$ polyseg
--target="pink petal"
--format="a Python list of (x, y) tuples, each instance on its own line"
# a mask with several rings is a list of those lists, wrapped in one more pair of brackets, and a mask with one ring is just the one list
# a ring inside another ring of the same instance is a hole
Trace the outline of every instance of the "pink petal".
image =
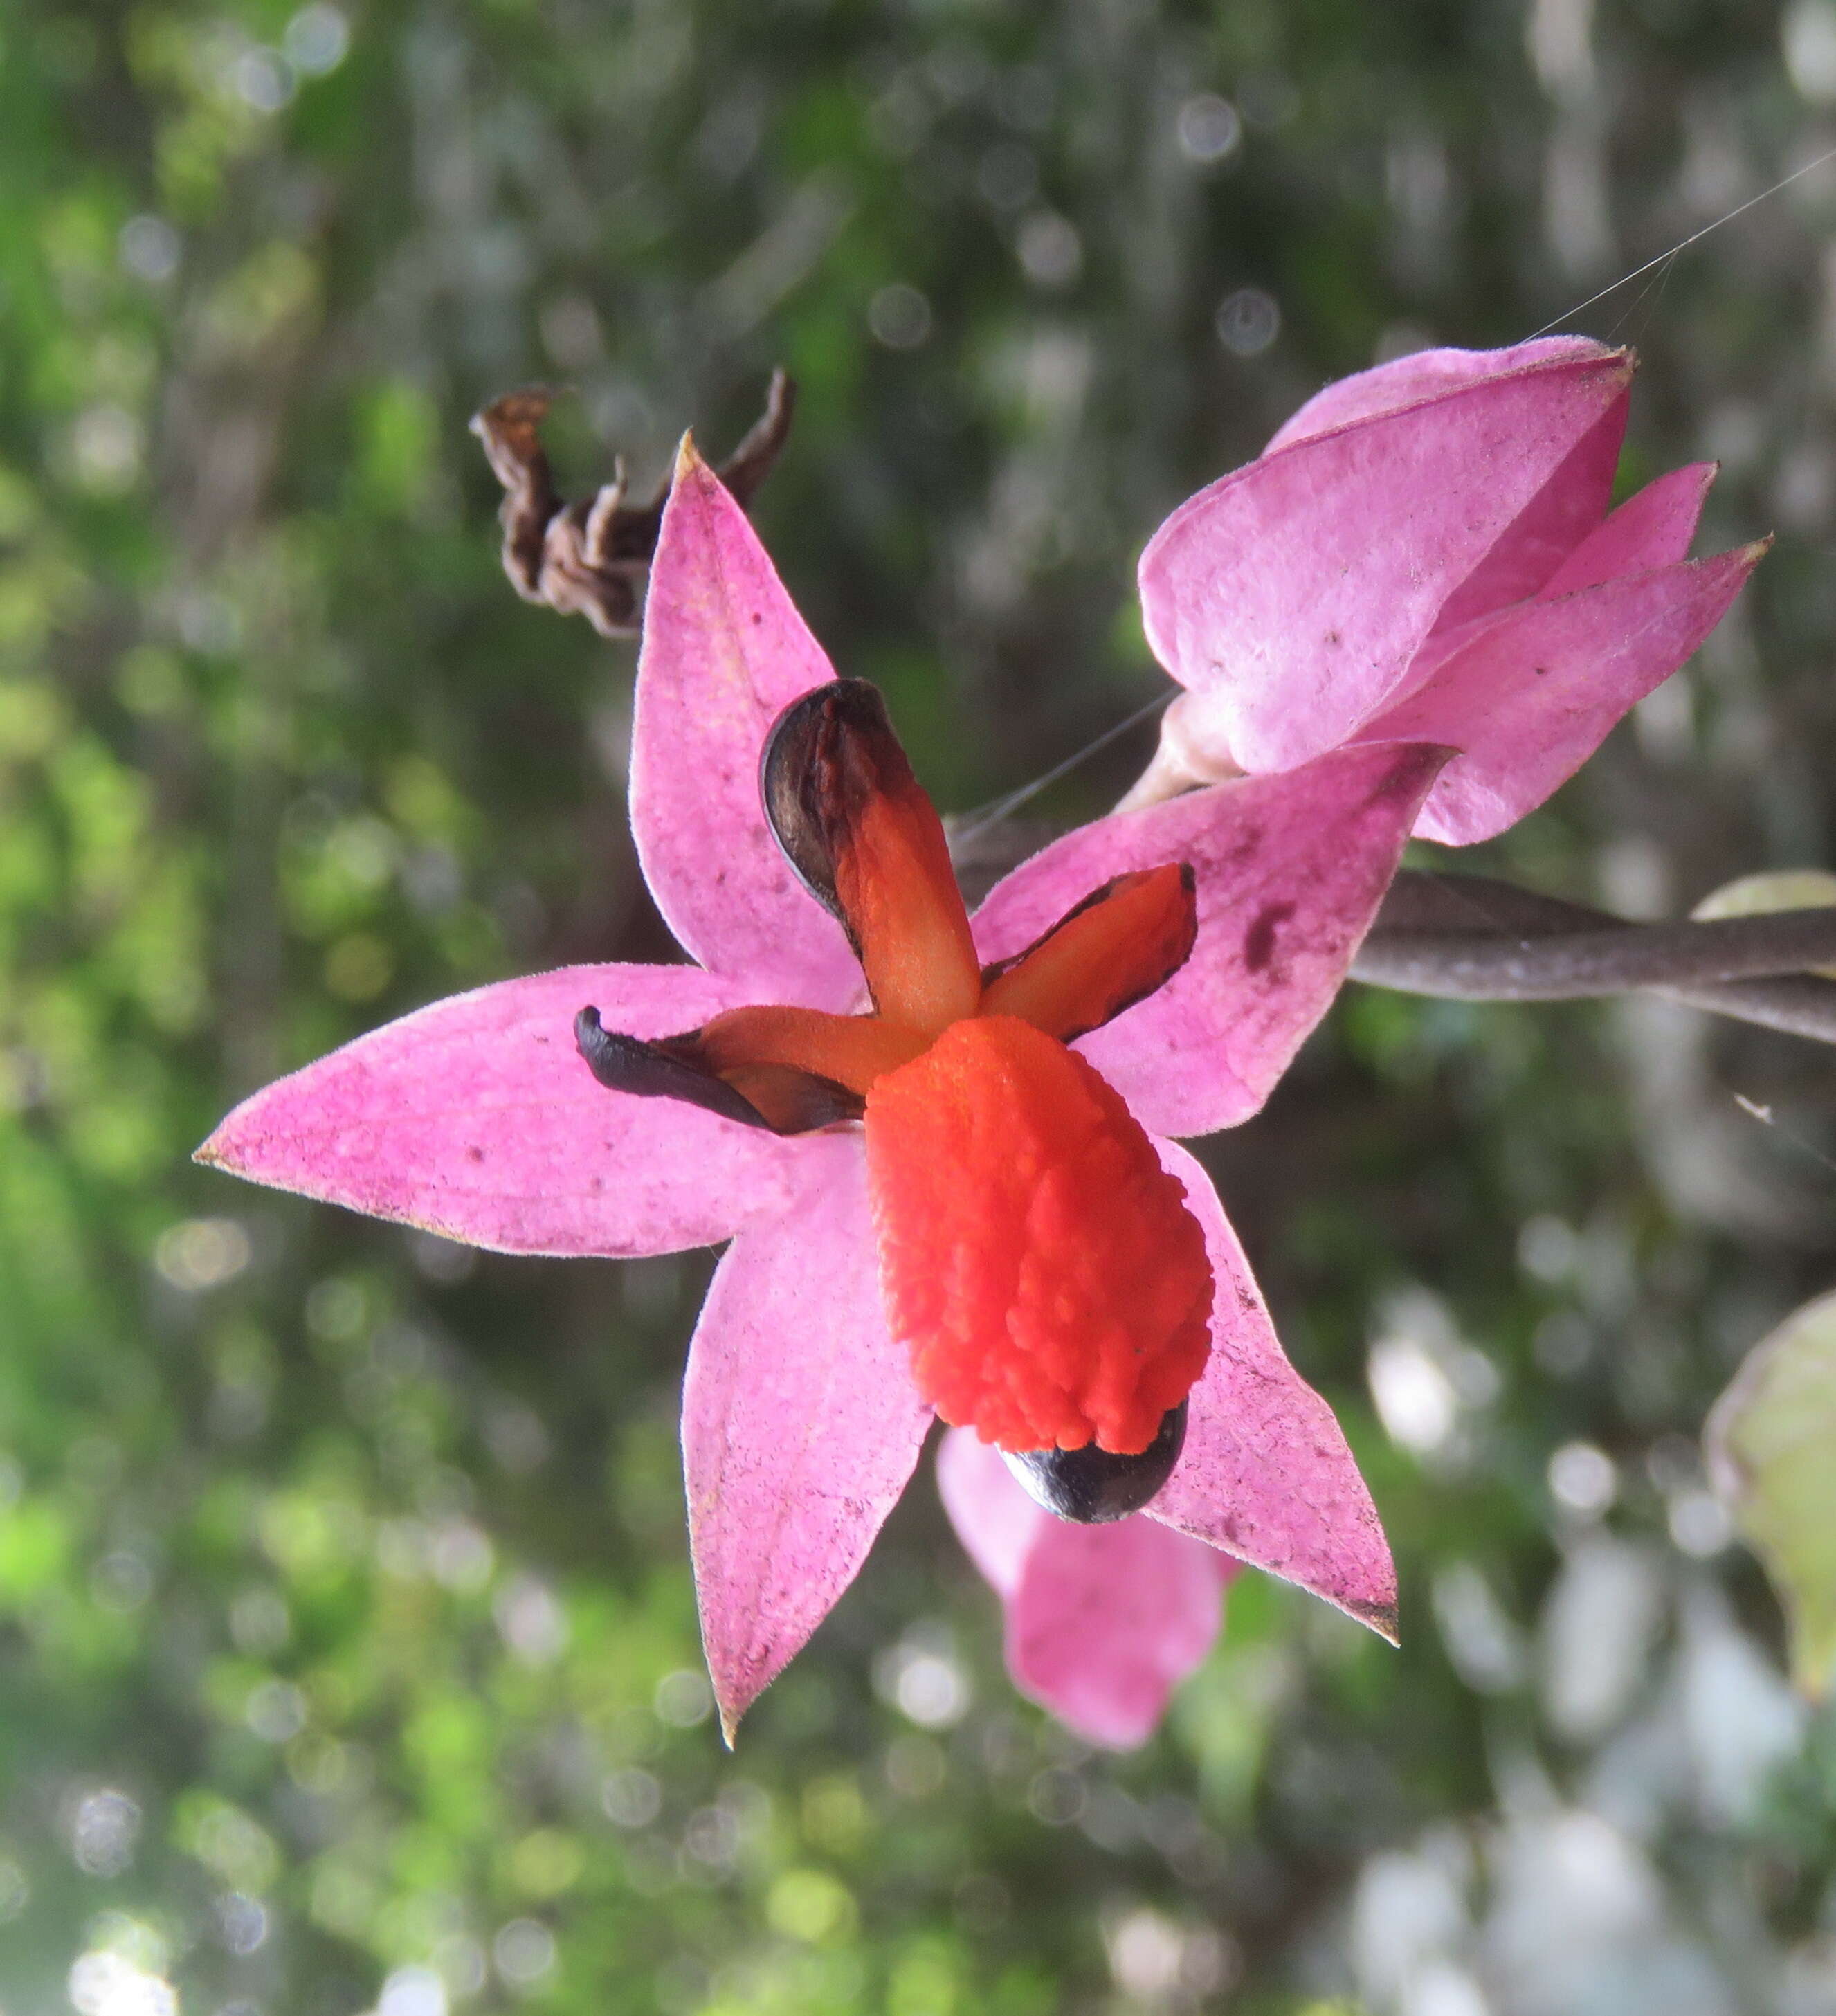
[(1372, 738), (1431, 736), (1460, 751), (1438, 779), (1415, 828), (1419, 836), (1455, 845), (1491, 838), (1543, 801), (1581, 765), (1629, 707), (1679, 668), (1717, 624), (1766, 548), (1764, 541), (1720, 556), (1622, 577), (1564, 597), (1525, 603), (1449, 659), (1419, 693), (1372, 724)]
[(1271, 439), (1266, 453), (1376, 415), (1399, 410), (1514, 371), (1552, 363), (1602, 359), (1615, 354), (1594, 340), (1579, 336), (1556, 336), (1500, 349), (1477, 351), (1449, 347), (1424, 349), (1330, 383), (1301, 407)]
[(690, 1534), (705, 1652), (728, 1740), (750, 1704), (795, 1654), (851, 1581), (913, 1468), (931, 1417), (912, 1384), (905, 1354), (888, 1334), (882, 1309), (860, 1138), (850, 1135), (808, 1137), (803, 1194), (780, 1221), (742, 1233), (718, 1266), (692, 1343), (684, 1394), (682, 1430)]
[[(1435, 636), (1538, 592), (1581, 541), (1598, 527), (1608, 507), (1629, 408), (1630, 382), (1445, 603), (1435, 619)], [(1321, 406), (1337, 416), (1327, 424), (1343, 425), (1355, 412), (1389, 411), (1527, 367), (1557, 362), (1608, 358), (1615, 354), (1589, 338), (1562, 337), (1491, 351), (1442, 350), (1418, 353), (1330, 388), (1302, 412)], [(1276, 440), (1294, 437), (1298, 415)], [(1300, 430), (1312, 433), (1324, 430), (1317, 423)]]
[[(1521, 599), (1553, 599), (1628, 574), (1672, 564), (1685, 557), (1717, 465), (1707, 463), (1682, 468), (1647, 485), (1583, 538), (1545, 583), (1525, 588)], [(1491, 607), (1453, 622), (1449, 619), (1466, 593), (1463, 589), (1442, 615), (1384, 712), (1388, 714), (1431, 684), (1442, 668), (1497, 624), (1514, 621), (1521, 613), (1514, 603)], [(1372, 725), (1365, 739), (1379, 739)], [(1197, 697), (1182, 696), (1189, 704)]]
[(758, 997), (757, 991), (685, 967), (607, 965), (571, 967), (452, 997), (390, 1024), (260, 1091), (236, 1107), (198, 1152), (198, 1159), (259, 1182), (497, 1251), (563, 1255), (653, 1255), (717, 1242), (751, 1219), (785, 1208), (800, 1144), (747, 1129), (672, 1100), (621, 1096), (599, 1086), (576, 1052), (571, 1024), (581, 1006), (599, 1006), (609, 1027), (646, 1037), (671, 1034)]
[[(1686, 554), (1717, 464), (1705, 463), (1679, 469), (1647, 486), (1587, 534), (1544, 584), (1525, 586), (1521, 599), (1551, 599), (1629, 574), (1673, 564)], [(1409, 700), (1433, 685), (1442, 668), (1481, 638), (1524, 613), (1517, 602), (1471, 614), (1461, 608), (1467, 592), (1463, 588), (1449, 604), (1384, 711), (1359, 734), (1361, 740), (1389, 739), (1383, 723)], [(1183, 719), (1176, 725), (1185, 741), (1203, 761), (1217, 729), (1209, 721)], [(1182, 707), (1203, 708), (1203, 696), (1187, 693), (1174, 701), (1163, 724), (1163, 747), (1174, 729), (1173, 717)]]
[(938, 1442), (937, 1478), (940, 1497), (959, 1539), (981, 1574), (1004, 1601), (1010, 1598), (1020, 1583), (1028, 1555), (1043, 1526), (1053, 1518), (1018, 1485), (994, 1445), (983, 1443), (972, 1428), (949, 1428)]
[(1234, 779), (1151, 807), (1113, 815), (1067, 835), (1003, 880), (974, 920), (980, 956), (988, 962), (1018, 952), (1103, 881), (1127, 870), (1183, 860), (1197, 874), (1199, 929), (1193, 955), (1167, 985), (1077, 1044), (1154, 1132), (1194, 1136), (1237, 1123), (1257, 1110), (1330, 1002), (1391, 878), (1410, 826), (1445, 752), (1428, 747), (1338, 751), (1286, 775)]
[(1424, 404), (1377, 414), (1280, 448), (1190, 499), (1157, 532), (1141, 560), (1140, 584), (1148, 637), (1157, 656), (1175, 679), (1211, 698), (1236, 761), (1251, 771), (1290, 769), (1343, 741), (1391, 697), (1448, 599), (1622, 395), (1632, 366), (1623, 355), (1589, 347), (1461, 384)]
[(1611, 500), (1630, 405), (1629, 383), (1443, 606), (1430, 635), (1441, 635), (1540, 591), (1580, 545), (1600, 529)]
[(793, 605), (748, 520), (710, 470), (686, 446), (666, 509), (650, 579), (634, 705), (630, 798), (634, 833), (644, 874), (661, 911), (680, 943), (711, 970), (756, 979), (779, 1000), (837, 1010), (850, 1005), (861, 989), (860, 974), (839, 926), (798, 882), (765, 824), (758, 774), (765, 734), (784, 706), (835, 675)]
[(1222, 1621), (1222, 1589), (1237, 1568), (1226, 1556), (1141, 1516), (1098, 1527), (1062, 1522), (1037, 1507), (1010, 1474), (997, 1452), (960, 1429), (945, 1437), (938, 1457), (940, 1491), (959, 1538), (1004, 1600), (1008, 1669), (1017, 1687), (1090, 1742), (1121, 1750), (1145, 1743), (1158, 1724), (1172, 1690), (1204, 1661)]
[(1089, 1741), (1119, 1750), (1136, 1747), (1153, 1735), (1173, 1690), (1204, 1662), (1222, 1622), (1225, 1569), (1220, 1555), (1144, 1516), (1095, 1527), (1074, 1525), (1048, 1517), (1007, 1615), (1007, 1662), (1016, 1686)]
[(1682, 467), (1652, 481), (1619, 506), (1572, 553), (1540, 591), (1546, 598), (1564, 596), (1606, 582), (1618, 576), (1676, 564), (1686, 557), (1718, 464), (1705, 463)]
[(1205, 1172), (1186, 1150), (1161, 1143), (1162, 1162), (1186, 1184), (1189, 1205), (1204, 1229), (1218, 1288), (1210, 1363), (1191, 1396), (1186, 1445), (1176, 1469), (1147, 1514), (1312, 1592), (1395, 1641), (1397, 1593), (1393, 1563), (1377, 1513), (1330, 1407), (1297, 1373), (1283, 1354), (1251, 1271)]

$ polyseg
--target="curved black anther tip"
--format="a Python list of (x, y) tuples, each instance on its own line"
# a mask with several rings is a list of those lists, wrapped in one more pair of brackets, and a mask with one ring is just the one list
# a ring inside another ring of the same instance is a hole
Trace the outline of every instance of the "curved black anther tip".
[(761, 751), (759, 773), (761, 796), (768, 823), (789, 863), (810, 892), (846, 926), (836, 890), (834, 851), (839, 826), (845, 824), (849, 808), (836, 798), (835, 756), (844, 736), (897, 745), (882, 697), (871, 682), (844, 678), (817, 686), (787, 707), (772, 726)]
[(591, 1006), (582, 1008), (574, 1018), (574, 1030), (578, 1050), (596, 1077), (610, 1089), (626, 1090), (621, 1067), (629, 1052), (636, 1047), (629, 1039), (621, 1039), (604, 1028), (597, 1008)]
[(1147, 1507), (1168, 1481), (1183, 1449), (1187, 1423), (1188, 1404), (1184, 1401), (1165, 1415), (1154, 1441), (1139, 1454), (1119, 1455), (1102, 1451), (1093, 1443), (1075, 1450), (1046, 1449), (1002, 1454), (1008, 1468), (1035, 1502), (1058, 1517), (1079, 1523), (1100, 1524), (1119, 1520)]
[(573, 1024), (578, 1049), (596, 1080), (608, 1089), (636, 1096), (668, 1097), (686, 1103), (747, 1126), (769, 1129), (769, 1123), (752, 1103), (716, 1075), (675, 1056), (661, 1046), (604, 1028), (596, 1008), (589, 1006), (578, 1011)]
[(583, 1053), (596, 1046), (598, 1040), (604, 1034), (601, 1017), (596, 1006), (588, 1006), (578, 1011), (574, 1019), (574, 1028), (577, 1042)]

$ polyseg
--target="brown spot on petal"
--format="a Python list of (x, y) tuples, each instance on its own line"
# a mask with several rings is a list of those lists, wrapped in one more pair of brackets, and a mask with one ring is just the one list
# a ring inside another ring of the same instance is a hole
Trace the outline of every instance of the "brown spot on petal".
[(1275, 956), (1276, 935), (1280, 927), (1294, 914), (1296, 905), (1291, 901), (1279, 901), (1266, 905), (1250, 925), (1244, 938), (1244, 959), (1247, 968), (1255, 974), (1269, 968)]

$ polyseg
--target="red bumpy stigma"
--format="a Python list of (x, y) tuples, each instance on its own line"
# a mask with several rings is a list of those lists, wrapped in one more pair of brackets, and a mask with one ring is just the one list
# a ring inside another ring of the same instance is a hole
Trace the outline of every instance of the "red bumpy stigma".
[(915, 1060), (877, 1079), (866, 1096), (866, 1141), (883, 1285), (893, 1331), (909, 1345), (916, 1382), (943, 1417), (1009, 1449), (1097, 1447), (1118, 1454), (1146, 1449), (1168, 1410), (1183, 1399), (1207, 1361), (1213, 1287), (1202, 1232), (1144, 1132), (1114, 1089), (1081, 1057), (1049, 1035), (1013, 1017), (985, 1015), (955, 1023)]

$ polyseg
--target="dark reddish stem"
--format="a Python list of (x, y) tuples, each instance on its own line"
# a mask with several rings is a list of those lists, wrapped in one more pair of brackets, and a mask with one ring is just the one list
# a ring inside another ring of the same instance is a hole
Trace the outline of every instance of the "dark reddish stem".
[(1836, 983), (1807, 973), (1808, 967), (1836, 965), (1836, 908), (1787, 911), (1762, 916), (1694, 922), (1639, 924), (1485, 877), (1400, 873), (1352, 968), (1355, 978), (1402, 992), (1474, 1001), (1553, 1001), (1650, 990), (1700, 1008), (1821, 1041), (1836, 1042)]

